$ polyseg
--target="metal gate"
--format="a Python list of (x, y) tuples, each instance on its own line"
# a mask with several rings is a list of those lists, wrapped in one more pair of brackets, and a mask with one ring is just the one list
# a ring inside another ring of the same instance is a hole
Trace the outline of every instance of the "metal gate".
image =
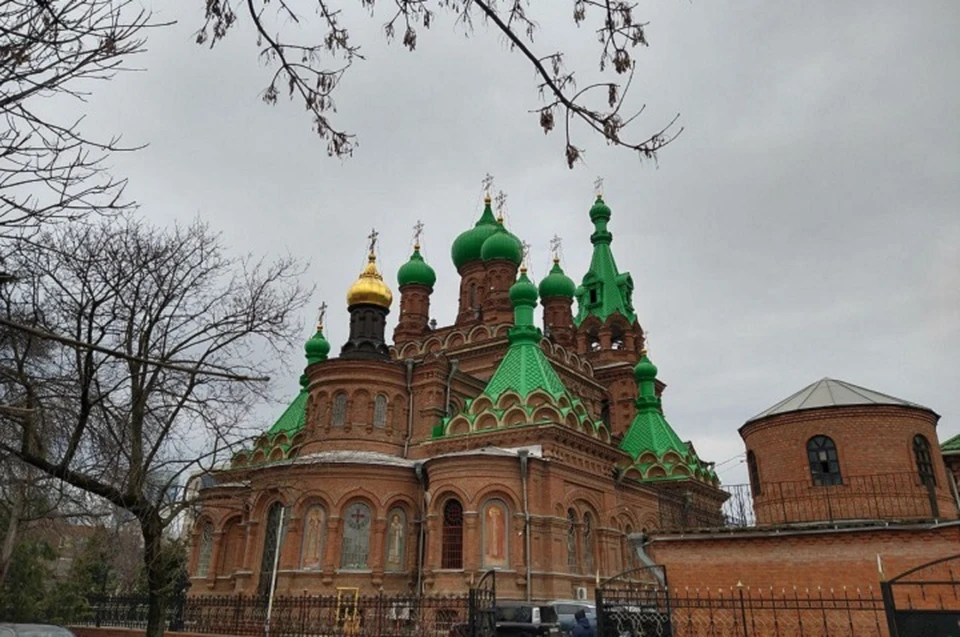
[(489, 570), (481, 578), (474, 587), (469, 590), (469, 637), (495, 637), (496, 631), (496, 589), (495, 584), (496, 574), (495, 570)]
[(672, 635), (670, 598), (668, 593), (665, 567), (658, 565), (650, 565), (629, 570), (602, 581), (596, 589), (597, 637), (645, 637), (649, 636), (664, 637)]
[(960, 558), (960, 553), (926, 563), (909, 570), (885, 582), (880, 582), (890, 637), (960, 637)]

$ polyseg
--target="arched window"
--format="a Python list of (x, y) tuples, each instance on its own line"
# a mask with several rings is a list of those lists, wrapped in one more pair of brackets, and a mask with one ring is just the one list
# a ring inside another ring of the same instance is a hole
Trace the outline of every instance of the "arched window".
[(469, 304), (468, 308), (473, 308), (477, 307), (477, 283), (471, 283), (469, 287), (469, 293), (468, 298)]
[(604, 399), (601, 403), (600, 418), (604, 425), (609, 429), (610, 427), (610, 400)]
[(756, 458), (754, 453), (751, 449), (747, 454), (746, 458), (747, 462), (748, 474), (752, 496), (756, 496), (761, 494), (761, 486)]
[(585, 512), (583, 516), (583, 525), (581, 537), (582, 543), (582, 548), (581, 552), (583, 563), (583, 568), (581, 572), (589, 574), (594, 572), (594, 550), (593, 523), (591, 513)]
[(482, 546), (483, 566), (487, 568), (505, 568), (508, 564), (509, 522), (508, 508), (501, 500), (489, 500), (482, 509), (483, 515), (482, 521), (483, 525)]
[(345, 392), (339, 392), (333, 397), (332, 420), (332, 427), (340, 427), (344, 426), (346, 420), (347, 402), (347, 397)]
[(208, 520), (204, 520), (201, 527), (199, 535), (199, 544), (198, 557), (196, 571), (196, 576), (201, 577), (207, 576), (209, 572), (211, 562), (213, 543), (213, 524)]
[(387, 408), (387, 398), (384, 394), (379, 394), (375, 397), (374, 404), (373, 426), (377, 428), (384, 428), (386, 424)]
[(274, 502), (269, 508), (266, 521), (259, 580), (258, 591), (261, 595), (269, 594), (273, 578), (277, 553), (282, 543), (282, 536), (280, 527), (284, 509), (282, 503)]
[(596, 288), (589, 289), (589, 301), (590, 305), (594, 305), (598, 303), (598, 292)]
[(341, 568), (345, 569), (360, 570), (368, 568), (369, 543), (371, 524), (371, 513), (368, 506), (359, 502), (351, 504), (345, 511), (343, 518), (343, 533), (341, 551)]
[(326, 513), (322, 506), (311, 506), (303, 517), (303, 541), (301, 551), (301, 569), (321, 569), (323, 564), (323, 552), (326, 524)]
[(836, 445), (832, 439), (827, 436), (819, 435), (810, 439), (807, 444), (807, 450), (813, 484), (819, 486), (838, 485), (842, 484), (842, 478), (838, 460)]
[(400, 571), (405, 570), (406, 526), (406, 514), (402, 508), (397, 507), (388, 511), (386, 530), (386, 556), (385, 563), (387, 571)]
[(448, 569), (463, 569), (463, 508), (459, 501), (451, 499), (444, 505), (443, 512), (442, 540), (441, 551), (441, 568)]
[(927, 486), (936, 486), (936, 479), (929, 442), (924, 436), (917, 434), (913, 440), (913, 450), (918, 473), (922, 485)]
[(635, 554), (629, 537), (633, 532), (632, 526), (628, 524), (624, 529), (624, 533), (622, 541), (622, 570), (626, 570), (634, 568), (635, 564)]
[(570, 508), (567, 513), (567, 547), (568, 567), (570, 572), (574, 573), (578, 572), (577, 546), (577, 526), (578, 522), (577, 515), (574, 509)]

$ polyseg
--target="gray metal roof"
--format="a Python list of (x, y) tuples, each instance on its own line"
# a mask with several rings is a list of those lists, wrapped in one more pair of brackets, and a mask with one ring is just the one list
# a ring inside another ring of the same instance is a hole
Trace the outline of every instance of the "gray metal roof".
[(769, 416), (810, 409), (841, 406), (864, 405), (893, 405), (906, 406), (929, 410), (929, 408), (846, 382), (829, 378), (824, 378), (815, 382), (769, 408), (747, 420), (748, 423)]

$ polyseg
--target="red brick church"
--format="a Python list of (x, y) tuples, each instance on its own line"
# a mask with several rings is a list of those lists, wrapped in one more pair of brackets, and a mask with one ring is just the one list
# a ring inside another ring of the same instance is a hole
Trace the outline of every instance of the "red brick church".
[(465, 591), (488, 569), (498, 569), (497, 595), (506, 598), (569, 599), (589, 596), (596, 581), (640, 564), (666, 564), (673, 584), (697, 585), (858, 585), (876, 582), (878, 560), (896, 570), (956, 551), (960, 545), (954, 472), (946, 472), (935, 430), (939, 416), (929, 408), (826, 378), (754, 417), (741, 427), (751, 484), (747, 493), (721, 487), (713, 467), (667, 423), (660, 399), (665, 387), (644, 349), (644, 333), (633, 304), (634, 279), (618, 269), (612, 251), (611, 210), (599, 195), (590, 210), (592, 261), (579, 286), (563, 272), (558, 257), (538, 286), (527, 277), (522, 243), (495, 215), (488, 196), (480, 219), (452, 242), (451, 257), (460, 276), (456, 322), (440, 327), (431, 319), (430, 302), (437, 277), (417, 246), (396, 274), (400, 316), (390, 344), (384, 333), (394, 298), (370, 249), (368, 263), (346, 295), (351, 334), (334, 358), (321, 324), (305, 346), (306, 364), (298, 394), (271, 429), (208, 480), (203, 508), (193, 528), (192, 593), (265, 593), (275, 581), (276, 594), (333, 594), (338, 587), (356, 587), (363, 593), (452, 593)]

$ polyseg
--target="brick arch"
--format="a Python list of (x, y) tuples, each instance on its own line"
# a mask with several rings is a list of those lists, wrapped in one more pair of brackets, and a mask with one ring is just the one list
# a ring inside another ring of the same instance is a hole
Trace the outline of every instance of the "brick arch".
[[(473, 328), (469, 331), (467, 336), (469, 342), (473, 342), (479, 340), (484, 340), (490, 338), (490, 330), (486, 326), (482, 325), (478, 325)], [(481, 332), (483, 335), (481, 338)]]
[(416, 500), (405, 494), (399, 493), (397, 494), (392, 494), (385, 502), (383, 509), (385, 515), (393, 508), (399, 507), (405, 510), (408, 514), (412, 514), (417, 508)]
[(292, 504), (293, 516), (300, 518), (310, 508), (314, 506), (320, 506), (324, 508), (329, 516), (331, 509), (331, 503), (328, 495), (319, 491), (306, 491)]
[(522, 511), (521, 499), (508, 486), (501, 484), (490, 484), (478, 491), (475, 495), (474, 499), (479, 506), (490, 500), (496, 499), (504, 502), (510, 510), (511, 515)]
[(552, 404), (555, 402), (552, 396), (542, 389), (537, 389), (530, 393), (525, 399), (524, 404), (531, 407), (538, 407), (542, 405), (547, 405)]
[(469, 420), (462, 416), (457, 416), (448, 423), (446, 427), (446, 433), (449, 435), (457, 435), (470, 433), (471, 427)]
[(565, 509), (573, 508), (578, 514), (578, 518), (582, 518), (583, 513), (589, 510), (594, 518), (600, 520), (598, 513), (602, 508), (599, 503), (591, 493), (581, 489), (577, 489), (568, 494), (566, 501), (567, 505)]
[(240, 513), (227, 516), (220, 529), (221, 534), (220, 539), (221, 546), (217, 565), (211, 565), (219, 576), (231, 575), (242, 562), (241, 550), (244, 544), (244, 530), (241, 526), (242, 518)]
[(363, 487), (358, 486), (350, 490), (340, 497), (332, 507), (331, 514), (340, 517), (343, 511), (355, 502), (363, 502), (369, 506), (373, 514), (379, 517), (385, 513), (382, 510), (382, 501), (375, 493)]
[(544, 421), (555, 422), (562, 422), (563, 419), (559, 411), (548, 405), (543, 405), (536, 410), (533, 415), (533, 421), (536, 422)]
[(472, 501), (463, 490), (459, 487), (449, 483), (445, 483), (438, 487), (435, 496), (431, 499), (430, 508), (430, 512), (442, 516), (444, 507), (447, 501), (452, 498), (458, 499), (466, 511), (467, 505), (472, 503)]
[(501, 395), (497, 402), (497, 408), (501, 410), (505, 410), (515, 405), (521, 405), (523, 402), (519, 394), (512, 391), (508, 391)]
[(253, 464), (260, 463), (266, 461), (266, 454), (262, 448), (257, 450), (250, 456), (249, 462)]
[(499, 337), (502, 336), (506, 336), (509, 332), (512, 326), (513, 325), (507, 324), (502, 324), (495, 329), (495, 336)]
[(268, 458), (271, 461), (278, 461), (284, 459), (284, 452), (282, 448), (276, 445), (271, 451)]
[(399, 352), (397, 356), (398, 359), (414, 358), (420, 353), (421, 349), (419, 344), (415, 342), (411, 342), (404, 345)]
[(482, 414), (474, 421), (474, 431), (479, 431), (489, 429), (494, 429), (498, 427), (500, 423), (496, 415), (490, 412)]
[(452, 349), (464, 345), (467, 341), (467, 337), (461, 330), (455, 330), (447, 336), (444, 342), (444, 349)]
[(289, 497), (281, 489), (274, 487), (260, 492), (256, 497), (251, 509), (250, 518), (259, 521), (264, 521), (266, 513), (274, 502), (279, 502), (285, 507), (289, 505)]
[(422, 347), (422, 351), (426, 353), (437, 353), (443, 350), (443, 345), (441, 340), (438, 336), (434, 336), (427, 339), (424, 343)]
[(501, 418), (501, 422), (504, 427), (508, 427), (522, 425), (528, 423), (528, 418), (525, 410), (520, 406), (513, 406), (506, 411)]
[(493, 402), (487, 395), (482, 395), (473, 400), (470, 409), (471, 413), (477, 414), (484, 410), (493, 408)]

